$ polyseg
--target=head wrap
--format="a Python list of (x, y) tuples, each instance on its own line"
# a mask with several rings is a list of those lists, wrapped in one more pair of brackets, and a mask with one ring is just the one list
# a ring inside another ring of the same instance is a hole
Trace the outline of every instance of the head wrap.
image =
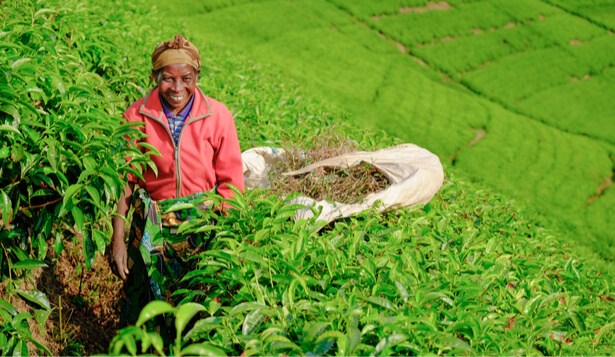
[(197, 48), (180, 34), (177, 34), (173, 40), (164, 42), (158, 45), (155, 49), (152, 55), (152, 64), (153, 68), (150, 76), (150, 80), (154, 80), (155, 73), (160, 69), (172, 64), (188, 64), (195, 68), (200, 73), (201, 60)]

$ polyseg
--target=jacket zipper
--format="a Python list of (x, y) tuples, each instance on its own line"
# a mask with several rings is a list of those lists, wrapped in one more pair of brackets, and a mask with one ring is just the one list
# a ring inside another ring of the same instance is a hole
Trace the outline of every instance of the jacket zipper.
[[(172, 137), (171, 138), (172, 142), (173, 140), (175, 151), (175, 158), (176, 180), (176, 195), (178, 198), (181, 197), (181, 177), (180, 154), (180, 148), (182, 135), (187, 126), (192, 123), (198, 120), (204, 119), (212, 115), (211, 111), (203, 116), (193, 119), (186, 121), (180, 132), (177, 145), (176, 146)], [(166, 130), (170, 133), (169, 129)], [(189, 114), (189, 119), (191, 116)]]
[[(161, 125), (163, 126), (168, 134), (170, 139), (173, 144), (174, 150), (175, 167), (176, 181), (176, 197), (180, 197), (181, 188), (180, 183), (181, 185), (181, 180), (180, 176), (181, 176), (179, 169), (179, 139), (177, 145), (176, 145), (171, 132), (168, 126), (160, 118), (162, 118), (162, 114), (161, 117), (159, 118), (151, 117), (155, 120)], [(181, 138), (181, 132), (180, 135)], [(183, 127), (182, 130), (183, 132)]]
[[(175, 143), (172, 134), (168, 126), (161, 119), (164, 114), (163, 110), (159, 118), (157, 118), (150, 114), (142, 111), (141, 110), (149, 98), (150, 94), (154, 91), (152, 90), (146, 97), (139, 112), (141, 114), (149, 117), (153, 119), (163, 126), (168, 134), (170, 139), (173, 144), (174, 150), (175, 169), (176, 181), (176, 196), (177, 198), (181, 197), (181, 177), (180, 154), (180, 149), (181, 139), (183, 132), (187, 125), (192, 123), (198, 120), (204, 119), (214, 114), (211, 107), (205, 98), (203, 97), (205, 103), (209, 110), (209, 112), (201, 116), (186, 121), (180, 132), (177, 145)], [(191, 116), (189, 113), (189, 119)]]

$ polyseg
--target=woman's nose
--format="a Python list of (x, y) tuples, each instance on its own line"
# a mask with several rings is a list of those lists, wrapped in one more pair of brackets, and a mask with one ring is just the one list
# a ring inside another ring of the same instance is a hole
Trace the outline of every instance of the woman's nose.
[(182, 81), (174, 81), (172, 87), (173, 90), (177, 92), (183, 90), (183, 85)]

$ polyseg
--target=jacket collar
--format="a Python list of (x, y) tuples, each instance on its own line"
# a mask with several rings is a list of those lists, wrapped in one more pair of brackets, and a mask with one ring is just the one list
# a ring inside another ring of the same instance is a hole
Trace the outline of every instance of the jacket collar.
[[(157, 86), (148, 93), (139, 109), (139, 113), (143, 115), (163, 123), (164, 113), (159, 96), (159, 89)], [(186, 123), (207, 117), (213, 114), (213, 112), (210, 105), (202, 91), (197, 87), (195, 92), (193, 106), (187, 119)]]

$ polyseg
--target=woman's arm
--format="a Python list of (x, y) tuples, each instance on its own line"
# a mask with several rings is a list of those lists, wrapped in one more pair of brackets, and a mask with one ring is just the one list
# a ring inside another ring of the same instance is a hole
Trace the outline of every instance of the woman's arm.
[(114, 274), (121, 278), (122, 280), (126, 280), (129, 272), (127, 264), (128, 257), (125, 239), (125, 218), (130, 206), (131, 199), (134, 187), (134, 183), (129, 183), (124, 187), (124, 192), (117, 204), (116, 216), (113, 217), (113, 228), (112, 245), (110, 255), (110, 266)]

